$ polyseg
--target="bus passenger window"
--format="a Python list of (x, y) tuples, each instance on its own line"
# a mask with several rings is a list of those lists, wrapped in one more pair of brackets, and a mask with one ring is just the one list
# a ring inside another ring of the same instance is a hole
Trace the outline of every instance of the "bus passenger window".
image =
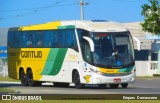
[(48, 46), (49, 44), (49, 47), (54, 47), (54, 43), (53, 42), (49, 42)]
[(39, 46), (37, 47), (43, 47), (43, 42), (42, 41), (38, 41), (37, 45)]
[(44, 32), (42, 31), (34, 31), (33, 34), (33, 47), (39, 47), (37, 48), (42, 47), (44, 46), (43, 41), (44, 43)]
[(75, 34), (73, 34), (73, 49), (77, 51), (78, 51), (78, 47)]
[(77, 51), (78, 51), (78, 48), (75, 34), (74, 30), (70, 29), (71, 30), (67, 30), (66, 37), (66, 46), (69, 48), (71, 48)]
[(54, 34), (53, 39), (53, 44), (54, 48), (58, 48), (58, 43), (59, 43), (58, 39), (59, 41), (58, 35), (59, 37), (57, 29), (55, 32), (54, 30), (53, 36)]
[(26, 33), (26, 41), (27, 39), (26, 43), (27, 47), (33, 47), (33, 34), (27, 35)]
[(32, 41), (27, 41), (27, 47), (32, 47)]

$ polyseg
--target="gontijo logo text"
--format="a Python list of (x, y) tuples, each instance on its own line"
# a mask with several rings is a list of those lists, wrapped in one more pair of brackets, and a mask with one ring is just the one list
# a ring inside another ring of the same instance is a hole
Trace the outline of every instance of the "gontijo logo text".
[(24, 58), (42, 58), (42, 51), (21, 51), (21, 57)]

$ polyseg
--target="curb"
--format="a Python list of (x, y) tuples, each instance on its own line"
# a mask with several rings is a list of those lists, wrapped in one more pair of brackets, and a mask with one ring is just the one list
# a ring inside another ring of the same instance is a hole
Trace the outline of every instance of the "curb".
[(19, 82), (14, 82), (4, 81), (0, 81), (0, 84), (22, 84)]

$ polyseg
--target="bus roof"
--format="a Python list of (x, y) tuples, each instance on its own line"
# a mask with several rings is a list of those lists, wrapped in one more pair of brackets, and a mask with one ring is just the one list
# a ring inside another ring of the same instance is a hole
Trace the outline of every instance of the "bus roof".
[(58, 29), (73, 28), (78, 28), (87, 30), (93, 32), (115, 32), (128, 31), (124, 26), (119, 23), (109, 21), (105, 21), (101, 20), (100, 21), (96, 20), (93, 21), (89, 20), (72, 20), (70, 21), (55, 21), (42, 24), (34, 25), (25, 26), (14, 28), (10, 28), (10, 31), (21, 31), (36, 30), (49, 30)]

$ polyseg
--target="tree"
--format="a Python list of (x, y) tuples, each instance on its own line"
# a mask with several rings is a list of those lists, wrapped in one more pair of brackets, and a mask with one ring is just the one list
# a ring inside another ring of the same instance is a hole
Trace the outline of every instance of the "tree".
[(160, 35), (160, 7), (158, 1), (159, 0), (147, 0), (149, 1), (151, 5), (145, 4), (141, 6), (142, 8), (141, 16), (142, 14), (145, 18), (144, 22), (142, 23), (141, 24), (143, 30), (155, 35)]

